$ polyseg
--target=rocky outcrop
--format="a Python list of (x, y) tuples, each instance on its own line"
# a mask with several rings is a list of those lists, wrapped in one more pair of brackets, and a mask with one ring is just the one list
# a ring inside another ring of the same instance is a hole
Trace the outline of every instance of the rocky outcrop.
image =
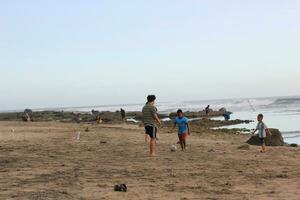
[[(269, 146), (284, 146), (285, 143), (284, 142), (281, 132), (277, 129), (270, 129), (272, 134), (271, 136), (268, 135), (266, 139), (266, 145)], [(259, 139), (258, 135), (253, 135), (247, 142), (248, 144), (253, 145), (261, 145), (260, 139)]]
[[(184, 112), (184, 115), (189, 118), (196, 118), (207, 117), (211, 117), (222, 116), (227, 112), (225, 108), (221, 108), (220, 110), (216, 111), (215, 111), (211, 109), (210, 110), (209, 115), (206, 114), (205, 110), (196, 112), (192, 112), (188, 111)], [(174, 112), (169, 115), (170, 118), (174, 118), (178, 115), (176, 114), (178, 113)]]

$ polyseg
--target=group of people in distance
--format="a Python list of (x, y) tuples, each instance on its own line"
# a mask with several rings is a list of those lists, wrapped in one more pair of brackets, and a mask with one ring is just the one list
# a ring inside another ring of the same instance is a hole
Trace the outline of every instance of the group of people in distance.
[[(147, 102), (142, 110), (143, 118), (143, 122), (145, 129), (146, 138), (150, 136), (150, 156), (156, 156), (156, 147), (155, 149), (157, 139), (158, 127), (162, 125), (161, 121), (158, 116), (158, 111), (155, 105), (156, 95), (147, 95)], [(183, 112), (180, 108), (177, 112), (177, 116), (175, 120), (173, 130), (177, 125), (178, 129), (178, 136), (182, 151), (186, 151), (186, 142), (187, 136), (191, 134), (189, 123), (189, 119), (185, 117)], [(256, 128), (252, 134), (258, 131), (258, 135), (260, 139), (261, 144), (261, 148), (260, 152), (266, 152), (266, 147), (265, 141), (267, 134), (271, 135), (272, 134), (270, 130), (263, 121), (263, 114), (259, 114), (257, 118), (258, 123)], [(209, 110), (209, 106), (208, 108), (207, 110)]]

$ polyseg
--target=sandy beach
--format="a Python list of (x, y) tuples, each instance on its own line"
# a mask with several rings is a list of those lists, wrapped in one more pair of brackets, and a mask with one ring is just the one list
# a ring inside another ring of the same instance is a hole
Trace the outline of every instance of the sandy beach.
[[(158, 157), (148, 157), (148, 146), (144, 142), (143, 128), (133, 125), (93, 125), (46, 122), (27, 123), (21, 122), (0, 122), (0, 173), (1, 177), (0, 188), (0, 199), (150, 199), (176, 199), (180, 200), (199, 199), (282, 199), (296, 200), (300, 198), (300, 174), (299, 169), (300, 161), (300, 148), (280, 147), (270, 147), (266, 154), (260, 154), (257, 146), (251, 146), (249, 150), (243, 150), (237, 149), (250, 136), (221, 133), (195, 133), (188, 139), (188, 149), (185, 153), (180, 151), (170, 152), (169, 145), (177, 142), (176, 134), (169, 133), (168, 129), (161, 129), (159, 134), (158, 151)], [(128, 187), (128, 193), (113, 192), (113, 186), (124, 182)], [(76, 139), (76, 131), (81, 131), (80, 141)], [(89, 132), (84, 131), (88, 126)]]

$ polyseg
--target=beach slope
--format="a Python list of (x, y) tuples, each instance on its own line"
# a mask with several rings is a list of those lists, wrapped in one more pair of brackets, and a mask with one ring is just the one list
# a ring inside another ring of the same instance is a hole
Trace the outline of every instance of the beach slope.
[[(140, 199), (188, 200), (193, 199), (278, 199), (300, 200), (300, 149), (288, 147), (271, 147), (266, 154), (259, 153), (259, 147), (252, 146), (248, 149), (244, 150), (237, 148), (247, 140), (249, 136), (224, 133), (194, 133), (188, 140), (188, 148), (186, 152), (177, 151), (172, 153), (168, 147), (177, 142), (176, 133), (169, 133), (168, 129), (160, 129), (158, 145), (158, 157), (148, 157), (148, 146), (145, 142), (143, 128), (133, 125), (94, 125), (48, 122), (25, 123), (21, 122), (0, 122), (0, 199), (119, 199), (131, 200)], [(127, 183), (128, 193), (113, 192), (113, 185)], [(79, 141), (77, 132), (81, 132)], [(84, 131), (88, 128), (88, 132)]]

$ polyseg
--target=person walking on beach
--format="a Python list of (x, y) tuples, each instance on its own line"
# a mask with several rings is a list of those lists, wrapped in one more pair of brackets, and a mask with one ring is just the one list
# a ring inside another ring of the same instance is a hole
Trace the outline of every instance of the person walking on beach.
[(256, 128), (253, 132), (254, 135), (256, 131), (258, 131), (258, 135), (261, 143), (261, 151), (259, 152), (263, 153), (266, 152), (266, 146), (265, 141), (267, 136), (267, 132), (271, 137), (272, 134), (270, 130), (271, 129), (268, 129), (267, 125), (263, 122), (263, 118), (264, 118), (263, 114), (259, 114), (257, 117), (257, 119), (258, 123)]
[(188, 118), (184, 117), (184, 114), (182, 110), (180, 108), (177, 112), (177, 116), (175, 120), (174, 127), (178, 126), (178, 134), (179, 142), (181, 146), (182, 151), (185, 151), (186, 149), (186, 143), (187, 135), (190, 135), (190, 127), (188, 122), (189, 122)]
[(155, 95), (148, 95), (146, 104), (143, 108), (142, 111), (144, 127), (145, 127), (145, 132), (150, 138), (150, 154), (151, 156), (155, 156), (156, 155), (156, 151), (155, 147), (157, 138), (157, 134), (158, 130), (157, 125), (161, 126), (161, 122), (157, 114), (157, 109), (154, 104), (156, 99)]
[(209, 105), (205, 108), (206, 116), (208, 116), (210, 112), (210, 105)]
[(126, 113), (124, 109), (121, 108), (120, 110), (121, 116), (122, 121), (125, 121), (126, 117)]

